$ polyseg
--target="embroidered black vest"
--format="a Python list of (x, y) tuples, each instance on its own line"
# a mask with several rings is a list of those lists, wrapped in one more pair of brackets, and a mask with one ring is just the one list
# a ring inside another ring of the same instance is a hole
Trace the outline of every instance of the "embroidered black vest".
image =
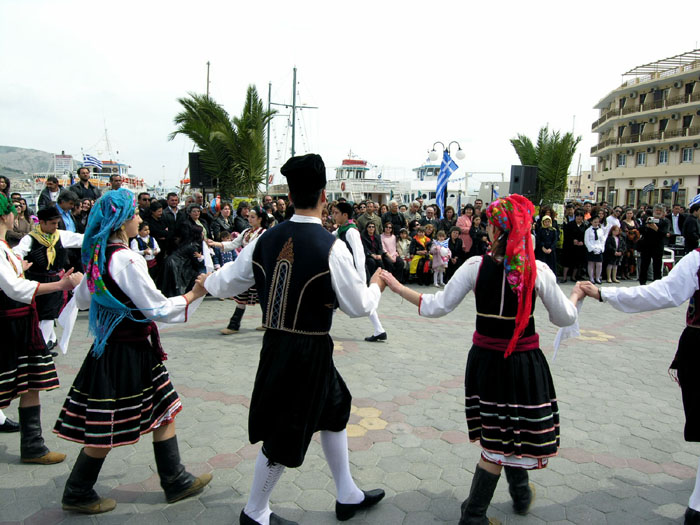
[(320, 225), (313, 223), (301, 223), (286, 221), (265, 232), (258, 240), (253, 255), (253, 267), (256, 285), (263, 311), (263, 325), (267, 328), (308, 335), (326, 335), (331, 328), (333, 307), (336, 299), (331, 283), (329, 264), (330, 251), (336, 238)]
[(343, 231), (338, 233), (338, 239), (342, 240), (346, 245), (351, 254), (354, 257), (353, 251), (351, 246), (347, 239), (346, 240), (347, 232), (352, 228), (348, 228)]
[(31, 236), (32, 241), (30, 249), (25, 258), (29, 262), (33, 263), (32, 267), (25, 273), (33, 279), (38, 280), (40, 276), (58, 272), (65, 268), (68, 262), (68, 255), (67, 251), (63, 246), (60, 237), (55, 246), (56, 255), (53, 264), (48, 269), (47, 248)]
[(148, 248), (153, 249), (154, 249), (154, 239), (153, 237), (149, 235), (148, 243), (144, 241), (142, 237), (141, 236), (137, 236), (136, 238), (138, 247), (140, 251), (143, 251)]
[[(491, 256), (484, 256), (480, 267), (474, 292), (475, 296), (477, 313), (476, 326), (476, 331), (480, 334), (494, 338), (509, 339), (515, 331), (515, 320), (518, 304), (517, 295), (511, 289), (505, 278), (505, 273), (502, 265), (493, 260)], [(535, 308), (535, 293), (533, 289), (532, 307), (529, 322), (521, 337), (527, 337), (535, 334), (535, 322), (532, 316)]]
[[(135, 319), (145, 319), (145, 317), (136, 307), (132, 300), (121, 289), (113, 279), (109, 271), (109, 267), (113, 254), (118, 251), (128, 249), (125, 245), (116, 243), (114, 244), (108, 244), (105, 254), (105, 271), (103, 275), (103, 279), (106, 287), (113, 297), (126, 306), (132, 309), (132, 314)], [(119, 323), (113, 332), (112, 336), (125, 333), (129, 333), (142, 330), (145, 325), (127, 318), (126, 318)]]

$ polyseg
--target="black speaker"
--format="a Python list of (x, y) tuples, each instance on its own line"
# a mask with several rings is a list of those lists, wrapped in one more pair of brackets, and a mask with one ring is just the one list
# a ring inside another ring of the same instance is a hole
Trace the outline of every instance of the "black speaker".
[(189, 152), (189, 164), (190, 186), (194, 188), (204, 188), (212, 186), (211, 176), (202, 169), (198, 152)]
[(537, 188), (537, 175), (538, 169), (536, 166), (518, 165), (511, 165), (510, 187), (509, 190), (511, 194), (516, 193), (532, 199), (536, 196)]

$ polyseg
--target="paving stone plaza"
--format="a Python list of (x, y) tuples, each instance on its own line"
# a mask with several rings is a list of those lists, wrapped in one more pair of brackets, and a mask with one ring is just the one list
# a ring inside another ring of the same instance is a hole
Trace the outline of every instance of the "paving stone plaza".
[[(552, 344), (556, 333), (539, 301), (535, 318), (542, 346), (549, 359), (561, 413), (561, 451), (545, 469), (530, 475), (538, 494), (528, 517), (514, 515), (503, 475), (488, 514), (507, 524), (597, 524), (680, 523), (693, 487), (700, 448), (683, 440), (683, 415), (680, 389), (667, 374), (684, 322), (685, 307), (644, 314), (624, 314), (588, 298), (582, 308), (581, 338), (564, 342), (553, 362)], [(215, 479), (200, 496), (168, 506), (158, 483), (150, 435), (137, 444), (111, 451), (95, 488), (101, 495), (117, 499), (117, 510), (94, 517), (63, 513), (60, 502), (64, 485), (80, 446), (57, 438), (50, 431), (89, 345), (86, 313), (81, 313), (69, 353), (56, 358), (62, 388), (42, 395), (44, 432), (50, 449), (69, 454), (66, 462), (48, 467), (19, 464), (19, 434), (0, 434), (0, 524), (159, 523), (235, 524), (247, 497), (259, 444), (250, 446), (247, 439), (247, 414), (262, 336), (260, 308), (248, 308), (239, 335), (220, 336), (236, 303), (207, 298), (187, 324), (165, 327), (160, 335), (169, 358), (166, 364), (185, 408), (176, 418), (182, 461), (193, 474), (212, 471)], [(374, 509), (360, 513), (349, 523), (393, 525), (456, 524), (481, 449), (467, 440), (463, 393), (464, 369), (474, 327), (474, 298), (470, 295), (455, 312), (441, 319), (418, 318), (417, 309), (386, 289), (378, 312), (390, 338), (387, 343), (367, 343), (363, 339), (372, 332), (369, 319), (351, 319), (339, 312), (334, 319), (335, 363), (353, 395), (353, 412), (348, 429), (351, 465), (360, 488), (385, 488), (388, 497)], [(272, 509), (283, 517), (310, 525), (335, 524), (335, 487), (316, 437), (301, 469), (287, 469), (271, 496)], [(5, 413), (17, 420), (16, 400)]]

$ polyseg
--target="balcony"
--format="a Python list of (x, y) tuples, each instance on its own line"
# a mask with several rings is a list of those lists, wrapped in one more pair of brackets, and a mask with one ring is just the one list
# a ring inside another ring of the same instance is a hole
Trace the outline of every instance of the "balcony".
[(601, 150), (610, 146), (621, 146), (629, 144), (652, 141), (660, 141), (668, 139), (674, 139), (686, 137), (696, 136), (700, 135), (700, 126), (684, 128), (674, 130), (670, 130), (662, 132), (655, 132), (630, 135), (619, 138), (612, 138), (602, 141), (590, 149), (592, 155)]
[(606, 112), (596, 121), (592, 125), (592, 131), (593, 131), (607, 121), (613, 118), (631, 115), (637, 113), (668, 108), (682, 104), (692, 103), (700, 101), (700, 92), (691, 94), (685, 94), (661, 100), (644, 102), (644, 104), (636, 104), (625, 107), (621, 109), (613, 109)]

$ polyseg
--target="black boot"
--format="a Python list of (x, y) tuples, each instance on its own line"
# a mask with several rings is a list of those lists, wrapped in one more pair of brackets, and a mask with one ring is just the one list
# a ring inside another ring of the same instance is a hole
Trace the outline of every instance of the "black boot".
[(686, 510), (684, 517), (684, 525), (695, 525), (700, 524), (700, 512), (697, 511), (688, 507)]
[(173, 503), (201, 491), (212, 480), (212, 475), (207, 473), (195, 478), (193, 475), (186, 471), (185, 467), (181, 464), (179, 450), (176, 436), (164, 441), (153, 442), (155, 459), (161, 485), (165, 493), (167, 502)]
[(103, 464), (105, 458), (94, 458), (86, 454), (83, 448), (77, 459), (65, 486), (62, 501), (62, 510), (91, 514), (103, 513), (113, 510), (116, 506), (116, 500), (108, 498), (100, 498), (93, 488)]
[(461, 517), (458, 525), (487, 525), (499, 522), (493, 521), (486, 517), (486, 513), (500, 477), (499, 475), (491, 474), (477, 465), (468, 498), (461, 504)]
[(513, 467), (506, 466), (504, 468), (509, 487), (509, 492), (513, 501), (513, 508), (516, 513), (522, 515), (526, 515), (534, 499), (535, 495), (534, 486), (530, 484), (527, 470)]
[(221, 333), (225, 335), (236, 333), (239, 331), (241, 323), (245, 310), (246, 309), (240, 308), (236, 308), (228, 324), (227, 328), (220, 330)]
[(51, 464), (60, 463), (66, 458), (65, 454), (52, 452), (46, 447), (42, 434), (40, 412), (41, 408), (40, 405), (28, 407), (19, 407), (20, 439), (21, 461), (24, 463)]

